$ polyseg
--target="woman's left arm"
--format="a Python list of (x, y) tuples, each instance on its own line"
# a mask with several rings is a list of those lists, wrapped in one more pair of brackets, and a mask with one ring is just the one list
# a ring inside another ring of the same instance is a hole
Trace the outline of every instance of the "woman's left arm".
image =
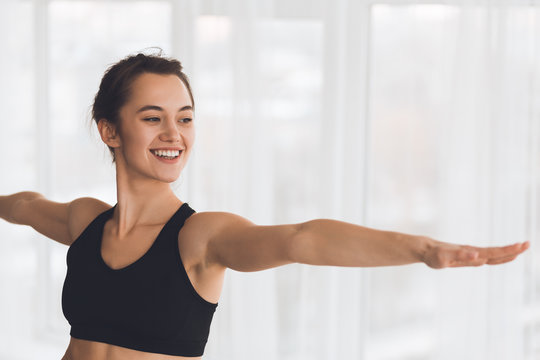
[(207, 220), (216, 225), (209, 236), (205, 251), (206, 265), (214, 264), (240, 271), (258, 271), (293, 263), (349, 267), (361, 267), (392, 266), (423, 262), (431, 268), (438, 268), (465, 266), (478, 266), (486, 264), (499, 264), (511, 261), (529, 247), (529, 242), (515, 244), (502, 247), (477, 247), (447, 243), (435, 240), (428, 237), (374, 229), (336, 220), (326, 219), (315, 219), (303, 223), (269, 226), (259, 226), (240, 216), (229, 213), (212, 213), (216, 216), (202, 221), (202, 228)]
[(422, 262), (432, 268), (438, 269), (448, 267), (473, 266), (500, 264), (514, 260), (518, 255), (527, 250), (530, 244), (526, 242), (500, 247), (477, 247), (465, 245), (459, 245), (438, 241), (425, 236), (412, 235), (396, 232), (373, 229), (341, 221), (328, 219), (315, 219), (301, 224), (298, 236), (292, 245), (291, 255), (295, 262), (316, 265), (331, 265), (336, 266), (359, 267), (391, 266)]

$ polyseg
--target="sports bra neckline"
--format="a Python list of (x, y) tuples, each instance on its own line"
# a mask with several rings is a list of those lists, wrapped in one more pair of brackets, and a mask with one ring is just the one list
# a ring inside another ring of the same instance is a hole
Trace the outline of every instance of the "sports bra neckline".
[(136, 266), (144, 260), (153, 250), (157, 245), (159, 241), (162, 237), (166, 229), (181, 212), (183, 208), (188, 206), (185, 201), (172, 215), (162, 227), (157, 235), (153, 241), (152, 244), (144, 254), (129, 264), (120, 268), (116, 269), (111, 267), (107, 264), (103, 258), (102, 253), (102, 247), (104, 228), (106, 222), (113, 216), (114, 210), (117, 206), (116, 204), (108, 210), (106, 211), (102, 220), (99, 225), (97, 246), (97, 250), (99, 261), (101, 264), (107, 271), (115, 273), (120, 273), (128, 270)]

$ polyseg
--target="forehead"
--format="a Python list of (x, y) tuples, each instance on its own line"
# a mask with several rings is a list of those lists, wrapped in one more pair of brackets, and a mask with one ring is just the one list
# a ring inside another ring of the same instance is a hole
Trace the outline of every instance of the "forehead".
[(186, 105), (192, 105), (187, 87), (179, 77), (171, 74), (167, 75), (149, 73), (145, 73), (138, 76), (131, 85), (130, 92), (130, 98), (127, 105), (130, 104), (135, 106), (140, 105), (171, 105), (175, 107)]

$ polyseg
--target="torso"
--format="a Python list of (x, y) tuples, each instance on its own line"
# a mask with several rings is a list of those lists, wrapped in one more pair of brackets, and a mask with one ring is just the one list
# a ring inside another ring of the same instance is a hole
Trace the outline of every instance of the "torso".
[(183, 359), (190, 360), (200, 360), (202, 357), (191, 357), (175, 356), (152, 353), (143, 352), (117, 346), (104, 343), (78, 339), (71, 337), (67, 350), (61, 360), (179, 360)]
[[(213, 303), (218, 303), (221, 292), (226, 268), (215, 264), (208, 264), (206, 260), (206, 245), (209, 237), (216, 229), (209, 224), (218, 224), (219, 213), (213, 212), (196, 212), (186, 220), (178, 235), (178, 243), (181, 258), (189, 278), (198, 294), (204, 299)], [(142, 227), (134, 229), (128, 238), (117, 241), (112, 235), (111, 228), (112, 223), (109, 219), (104, 226), (101, 251), (102, 258), (108, 266), (114, 269), (122, 268), (134, 262), (148, 251), (167, 219), (164, 219), (163, 224)], [(158, 360), (201, 359), (201, 357), (192, 357), (174, 356), (143, 352), (109, 344), (79, 339), (71, 337), (70, 342), (62, 360)], [(77, 219), (70, 226), (70, 232), (74, 235), (73, 239), (77, 238), (91, 221), (104, 211), (111, 207), (100, 201), (96, 200), (96, 202), (79, 211), (73, 218)]]

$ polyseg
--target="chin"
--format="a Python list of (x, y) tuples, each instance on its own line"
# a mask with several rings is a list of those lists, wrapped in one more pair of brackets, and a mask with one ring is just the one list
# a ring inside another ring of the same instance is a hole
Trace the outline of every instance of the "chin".
[(178, 180), (179, 176), (174, 177), (164, 178), (160, 179), (160, 180), (167, 183), (172, 183)]

